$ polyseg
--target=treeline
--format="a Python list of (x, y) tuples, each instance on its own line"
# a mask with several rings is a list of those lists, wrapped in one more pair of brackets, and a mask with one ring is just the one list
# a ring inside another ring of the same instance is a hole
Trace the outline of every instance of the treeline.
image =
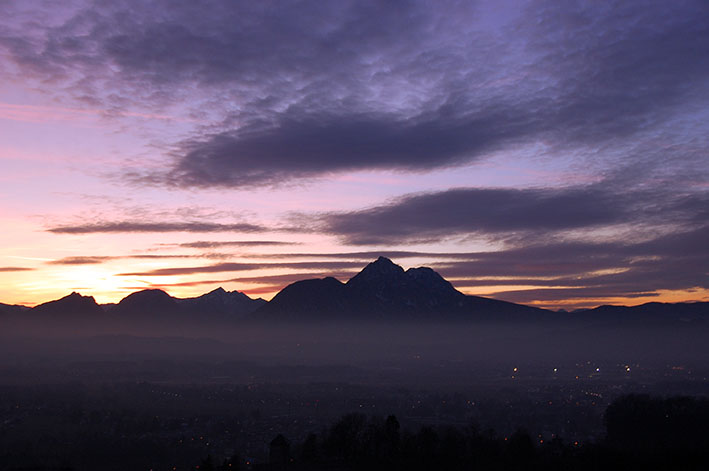
[[(493, 431), (481, 431), (474, 427), (423, 427), (414, 432), (403, 431), (396, 417), (369, 418), (362, 414), (347, 414), (321, 434), (311, 434), (301, 443), (289, 443), (281, 434), (271, 442), (270, 463), (263, 469), (282, 470), (399, 470), (403, 471), (432, 470), (661, 470), (709, 470), (709, 400), (689, 397), (657, 398), (644, 395), (627, 395), (616, 400), (608, 408), (605, 415), (607, 434), (605, 440), (589, 444), (566, 443), (558, 437), (547, 441), (532, 437), (522, 429), (508, 437), (497, 437)], [(208, 458), (200, 466), (200, 471), (219, 469), (239, 469), (244, 464), (234, 460), (217, 467)]]

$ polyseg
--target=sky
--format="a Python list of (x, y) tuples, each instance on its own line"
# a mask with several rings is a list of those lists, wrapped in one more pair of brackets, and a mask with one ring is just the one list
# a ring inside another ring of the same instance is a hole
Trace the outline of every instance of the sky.
[(332, 275), (344, 282), (381, 254), (404, 267), (431, 266), (465, 293), (556, 309), (602, 305), (709, 300), (709, 8), (704, 0), (584, 1), (226, 1), (157, 0), (151, 1), (0, 1), (0, 303), (34, 305), (77, 291), (102, 303), (116, 302), (137, 289), (160, 288), (177, 297), (196, 296), (219, 287), (269, 299), (291, 281)]

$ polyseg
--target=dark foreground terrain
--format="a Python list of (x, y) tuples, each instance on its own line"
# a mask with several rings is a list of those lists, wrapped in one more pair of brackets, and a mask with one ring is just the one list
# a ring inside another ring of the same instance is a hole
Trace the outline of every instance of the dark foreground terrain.
[(554, 312), (461, 294), (430, 268), (404, 269), (381, 257), (344, 284), (334, 279), (307, 280), (290, 285), (268, 303), (218, 289), (197, 298), (178, 299), (156, 289), (131, 294), (115, 305), (98, 305), (93, 298), (75, 294), (34, 307), (0, 305), (0, 470), (107, 470), (318, 469), (707, 469), (709, 338), (707, 303), (606, 307), (575, 313)]
[(703, 332), (650, 333), (629, 338), (622, 331), (569, 344), (552, 341), (554, 332), (516, 331), (509, 326), (476, 327), (477, 333), (457, 327), (427, 326), (436, 341), (425, 342), (410, 331), (359, 327), (307, 336), (294, 330), (247, 335), (252, 341), (239, 341), (235, 332), (225, 332), (222, 340), (117, 336), (62, 338), (5, 338), (0, 349), (0, 470), (156, 470), (217, 469), (354, 469), (609, 469), (705, 469), (706, 465), (708, 370), (700, 349)]
[[(334, 420), (325, 420), (326, 412), (310, 419), (297, 413), (283, 416), (263, 416), (273, 405), (260, 409), (247, 390), (237, 392), (230, 388), (166, 389), (145, 384), (134, 387), (107, 388), (90, 400), (80, 388), (62, 388), (49, 398), (43, 389), (24, 390), (24, 402), (18, 401), (18, 391), (2, 390), (2, 431), (0, 435), (0, 470), (35, 470), (202, 469), (313, 469), (449, 470), (466, 469), (705, 469), (709, 462), (709, 400), (686, 397), (659, 398), (646, 395), (624, 395), (611, 402), (603, 414), (605, 430), (601, 437), (588, 441), (568, 440), (554, 433), (535, 434), (522, 427), (504, 435), (491, 428), (481, 428), (474, 420), (464, 426), (441, 415), (426, 425), (421, 418), (373, 413), (349, 413)], [(220, 410), (207, 406), (186, 412), (167, 407), (145, 410), (149, 404), (131, 401), (151, 395), (178, 397), (192, 395), (194, 399), (214, 399)], [(223, 403), (226, 397), (238, 398), (231, 407)], [(276, 398), (267, 394), (268, 403)], [(303, 402), (292, 409), (302, 409)]]

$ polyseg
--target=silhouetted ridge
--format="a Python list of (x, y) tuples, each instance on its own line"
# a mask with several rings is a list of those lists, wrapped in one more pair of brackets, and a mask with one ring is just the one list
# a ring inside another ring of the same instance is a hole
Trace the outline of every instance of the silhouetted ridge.
[(256, 311), (255, 315), (264, 319), (273, 318), (304, 319), (378, 319), (383, 320), (420, 319), (434, 320), (504, 318), (518, 317), (527, 319), (532, 313), (537, 315), (547, 312), (540, 309), (489, 299), (463, 295), (435, 271), (427, 267), (404, 269), (387, 258), (380, 257), (344, 284), (332, 278), (296, 282), (286, 287), (268, 304)]
[(222, 287), (217, 289), (196, 298), (176, 298), (161, 290), (157, 289), (144, 290), (131, 294), (122, 300), (110, 310), (111, 313), (124, 318), (147, 319), (180, 319), (191, 322), (208, 323), (212, 321), (230, 321), (244, 317), (266, 303), (261, 299), (254, 300), (237, 291), (226, 292)]
[(130, 294), (119, 302), (115, 309), (120, 310), (129, 310), (133, 308), (137, 308), (156, 311), (175, 309), (176, 305), (176, 300), (164, 291), (157, 289), (149, 289)]
[(236, 291), (227, 291), (220, 287), (212, 291), (194, 298), (186, 298), (181, 301), (202, 300), (208, 300), (226, 304), (232, 303), (238, 300), (249, 302), (251, 301), (255, 301), (243, 293)]
[(287, 319), (320, 318), (326, 318), (339, 317), (349, 310), (346, 288), (344, 284), (332, 277), (320, 279), (313, 279), (298, 281), (288, 286), (281, 291), (268, 303), (256, 311), (258, 316), (275, 317)]
[[(0, 304), (0, 317), (11, 322), (37, 319), (43, 323), (53, 321), (53, 327), (62, 326), (70, 329), (92, 325), (89, 320), (98, 320), (106, 331), (121, 331), (127, 328), (150, 326), (159, 328), (163, 326), (184, 327), (225, 325), (244, 318), (268, 320), (380, 320), (389, 321), (412, 320), (430, 320), (443, 321), (456, 320), (533, 322), (554, 320), (580, 322), (586, 325), (613, 326), (645, 323), (705, 325), (709, 318), (709, 302), (667, 304), (654, 302), (636, 306), (606, 306), (570, 312), (553, 312), (533, 307), (482, 297), (462, 294), (433, 269), (426, 267), (404, 269), (385, 257), (379, 257), (345, 283), (331, 277), (298, 281), (286, 287), (268, 303), (262, 299), (254, 299), (238, 291), (227, 291), (220, 287), (195, 298), (176, 298), (159, 289), (150, 289), (132, 293), (116, 304), (99, 306), (93, 298), (74, 292), (65, 297), (30, 308)], [(77, 322), (64, 322), (65, 318)]]
[(72, 317), (95, 316), (99, 316), (103, 314), (103, 310), (96, 302), (92, 296), (83, 296), (76, 292), (72, 293), (60, 299), (41, 304), (32, 309), (32, 313), (37, 315), (56, 316)]
[(350, 279), (347, 283), (351, 287), (367, 286), (371, 286), (401, 282), (405, 279), (405, 273), (403, 268), (393, 263), (390, 259), (384, 257), (380, 257), (375, 261), (370, 263), (359, 273)]
[(16, 315), (24, 313), (31, 309), (27, 307), (20, 305), (12, 305), (0, 303), (0, 315)]
[(418, 287), (422, 288), (426, 288), (443, 296), (458, 297), (465, 295), (454, 288), (452, 284), (443, 278), (442, 276), (432, 269), (427, 267), (419, 267), (417, 268), (411, 268), (406, 271), (409, 282)]
[(593, 322), (632, 323), (639, 321), (657, 323), (677, 322), (688, 323), (703, 323), (709, 321), (709, 302), (665, 303), (651, 302), (635, 306), (625, 306), (605, 305), (575, 313), (576, 316)]
[(234, 319), (242, 317), (252, 312), (266, 303), (264, 299), (252, 299), (248, 296), (238, 291), (227, 291), (220, 287), (212, 291), (197, 297), (177, 300), (183, 308), (200, 316), (214, 316), (226, 319)]

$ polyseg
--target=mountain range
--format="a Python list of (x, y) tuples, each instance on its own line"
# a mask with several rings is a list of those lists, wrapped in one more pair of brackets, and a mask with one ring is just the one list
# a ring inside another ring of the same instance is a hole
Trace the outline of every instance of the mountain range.
[(315, 320), (319, 319), (416, 320), (449, 320), (495, 318), (499, 319), (543, 317), (554, 313), (542, 309), (486, 298), (466, 295), (458, 291), (435, 271), (427, 267), (413, 268), (406, 270), (384, 257), (380, 257), (345, 283), (330, 277), (300, 281), (287, 286), (268, 303), (258, 309), (255, 314), (261, 319)]
[(569, 313), (552, 311), (488, 298), (466, 295), (458, 291), (435, 271), (426, 267), (404, 269), (385, 257), (379, 257), (345, 283), (331, 277), (298, 281), (284, 288), (269, 302), (262, 299), (253, 299), (238, 291), (229, 291), (219, 288), (201, 296), (192, 298), (174, 298), (162, 290), (152, 289), (132, 293), (116, 304), (99, 305), (92, 296), (83, 296), (75, 292), (65, 297), (29, 308), (23, 306), (0, 304), (0, 319), (34, 319), (46, 322), (81, 322), (104, 319), (129, 324), (145, 322), (156, 324), (172, 323), (217, 324), (245, 321), (255, 322), (348, 321), (364, 320), (395, 321), (415, 320), (420, 321), (527, 321), (531, 322), (571, 320), (602, 322), (670, 321), (703, 322), (709, 318), (709, 303), (680, 303), (674, 304), (652, 303), (632, 307), (618, 306), (603, 306), (593, 309)]

